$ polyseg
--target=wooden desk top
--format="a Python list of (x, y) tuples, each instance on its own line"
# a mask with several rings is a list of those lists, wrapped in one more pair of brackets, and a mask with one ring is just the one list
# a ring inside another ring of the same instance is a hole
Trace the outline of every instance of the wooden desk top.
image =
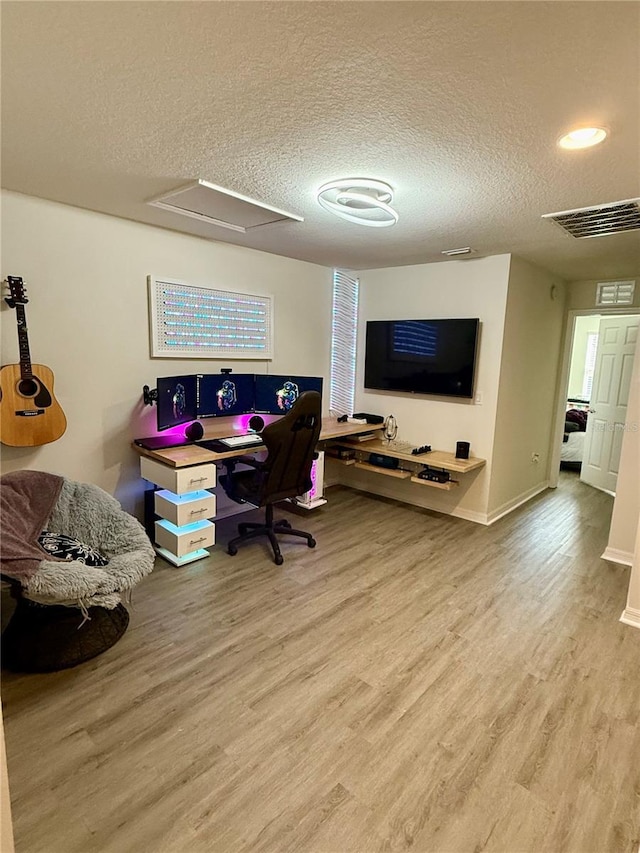
[[(148, 450), (133, 443), (132, 448), (141, 455), (161, 462), (168, 466), (178, 468), (214, 462), (224, 459), (257, 452), (264, 449), (264, 445), (253, 445), (249, 448), (233, 449), (223, 452), (217, 452), (200, 447), (196, 444), (158, 450)], [(333, 418), (323, 418), (320, 436), (320, 441), (325, 441), (331, 439), (339, 439), (347, 436), (369, 431), (376, 432), (376, 427), (364, 425), (344, 423), (339, 423)], [(203, 439), (209, 439), (222, 438), (234, 434), (227, 424), (219, 424), (203, 425), (205, 429)], [(367, 441), (367, 446), (373, 443)]]

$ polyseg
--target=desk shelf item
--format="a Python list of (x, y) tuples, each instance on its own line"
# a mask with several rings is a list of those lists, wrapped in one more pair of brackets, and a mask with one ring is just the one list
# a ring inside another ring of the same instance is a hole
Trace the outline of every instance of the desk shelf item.
[(459, 482), (455, 480), (449, 480), (446, 482), (442, 483), (421, 478), (415, 476), (411, 476), (411, 482), (430, 487), (448, 491), (456, 488), (459, 484)]
[(355, 467), (358, 468), (393, 477), (399, 479), (407, 479), (412, 476), (412, 472), (396, 468), (396, 469), (380, 467), (366, 462), (355, 461)]

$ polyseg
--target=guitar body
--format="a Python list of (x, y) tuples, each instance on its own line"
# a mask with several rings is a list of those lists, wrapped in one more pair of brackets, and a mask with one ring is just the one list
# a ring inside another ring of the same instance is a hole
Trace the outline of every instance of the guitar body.
[(0, 369), (0, 441), (6, 445), (18, 447), (38, 446), (55, 441), (64, 434), (67, 424), (63, 410), (53, 395), (54, 377), (52, 371), (44, 365), (32, 364), (32, 379), (22, 380), (20, 364), (6, 365)]

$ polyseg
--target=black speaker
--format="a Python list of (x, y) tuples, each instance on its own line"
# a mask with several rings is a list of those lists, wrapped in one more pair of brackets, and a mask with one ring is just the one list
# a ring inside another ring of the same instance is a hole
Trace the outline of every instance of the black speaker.
[(469, 459), (470, 442), (458, 441), (456, 444), (456, 450), (455, 457), (461, 459)]
[(185, 437), (192, 441), (197, 441), (203, 437), (204, 432), (202, 424), (199, 421), (195, 421), (185, 428)]
[(264, 419), (259, 415), (253, 415), (249, 421), (249, 428), (256, 432), (261, 432), (265, 425)]

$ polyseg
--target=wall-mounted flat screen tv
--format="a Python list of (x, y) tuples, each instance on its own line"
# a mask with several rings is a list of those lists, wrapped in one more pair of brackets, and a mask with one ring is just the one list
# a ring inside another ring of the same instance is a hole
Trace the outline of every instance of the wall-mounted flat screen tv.
[(367, 321), (364, 388), (432, 395), (472, 398), (473, 394), (479, 322), (478, 318), (466, 319)]

